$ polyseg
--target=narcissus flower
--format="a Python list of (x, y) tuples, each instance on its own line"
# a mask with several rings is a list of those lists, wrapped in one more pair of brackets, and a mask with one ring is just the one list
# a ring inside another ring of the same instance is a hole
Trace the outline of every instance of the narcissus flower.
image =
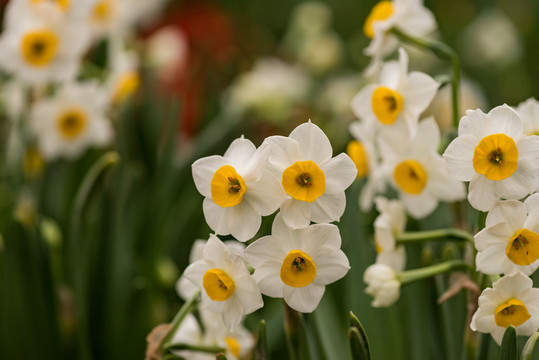
[(385, 137), (381, 137), (380, 146), (383, 162), (391, 171), (391, 183), (398, 192), (409, 213), (416, 218), (422, 218), (434, 211), (440, 200), (449, 202), (464, 199), (466, 195), (463, 183), (451, 177), (446, 168), (443, 159), (437, 152), (440, 140), (440, 132), (438, 126), (432, 117), (420, 122), (417, 132), (413, 138), (409, 139), (397, 133), (387, 133)]
[(108, 89), (110, 98), (112, 103), (117, 104), (121, 103), (127, 99), (137, 91), (139, 87), (140, 81), (138, 70), (138, 65), (139, 61), (136, 52), (124, 50), (121, 45), (118, 45), (119, 48), (114, 50), (110, 58), (110, 72), (108, 77), (106, 86)]
[(89, 34), (83, 23), (74, 21), (68, 21), (63, 15), (59, 8), (48, 2), (43, 2), (36, 6), (30, 7), (28, 13), (23, 18), (16, 21), (9, 21), (10, 26), (5, 29), (0, 39), (0, 66), (13, 74), (22, 81), (29, 84), (43, 84), (47, 82), (60, 82), (73, 79), (77, 72), (83, 53), (89, 45)]
[(325, 286), (342, 278), (348, 271), (350, 267), (346, 255), (340, 250), (341, 240), (338, 228), (331, 224), (315, 224), (303, 229), (294, 230), (286, 225), (280, 213), (275, 218), (272, 228), (272, 235), (263, 237), (248, 246), (245, 251), (246, 260), (255, 268), (254, 276), (263, 294), (273, 297), (282, 297), (290, 307), (300, 312), (311, 313), (318, 305), (325, 290)]
[(363, 280), (368, 285), (365, 291), (368, 294), (374, 297), (373, 301), (370, 303), (374, 307), (388, 307), (398, 300), (400, 296), (400, 288), (401, 284), (397, 276), (397, 272), (390, 266), (382, 263), (377, 263), (370, 266), (365, 270)]
[(276, 211), (282, 203), (285, 195), (279, 181), (266, 167), (267, 160), (269, 153), (269, 145), (263, 145), (257, 149), (252, 142), (242, 137), (233, 141), (223, 156), (211, 156), (197, 160), (192, 166), (193, 178), (198, 191), (205, 197), (203, 205), (204, 215), (207, 223), (217, 234), (224, 235), (230, 234), (240, 241), (247, 241), (255, 235), (261, 225), (261, 216), (269, 215)]
[(539, 136), (524, 136), (522, 121), (516, 112), (506, 105), (493, 108), (487, 115), (480, 110), (468, 111), (459, 123), (458, 137), (451, 142), (443, 155), (450, 173), (457, 179), (461, 181), (470, 181), (468, 199), (471, 205), (478, 210), (487, 211), (493, 207), (498, 199), (519, 199), (533, 192), (539, 184), (539, 173), (536, 166), (539, 161)]
[(97, 83), (91, 82), (83, 83), (68, 83), (59, 88), (53, 98), (45, 98), (35, 103), (32, 108), (30, 118), (32, 131), (37, 138), (37, 143), (40, 151), (44, 158), (50, 160), (60, 157), (72, 159), (78, 156), (89, 147), (95, 146), (100, 147), (107, 145), (113, 139), (113, 130), (110, 121), (105, 115), (107, 107), (106, 93)]
[(394, 51), (397, 47), (399, 42), (396, 36), (388, 32), (391, 28), (395, 28), (411, 36), (418, 37), (422, 37), (432, 32), (436, 27), (436, 23), (433, 15), (428, 9), (424, 7), (422, 0), (395, 0), (391, 1), (383, 0), (377, 3), (368, 16), (364, 24), (363, 31), (367, 37), (372, 39), (370, 44), (364, 51), (365, 55), (372, 57), (372, 61), (367, 72), (371, 72), (376, 69), (377, 65), (381, 59)]
[(406, 212), (403, 204), (398, 200), (389, 200), (383, 197), (379, 197), (375, 199), (377, 209), (380, 213), (374, 223), (374, 235), (377, 254), (376, 263), (382, 263), (390, 266), (397, 272), (404, 270), (406, 262), (406, 254), (404, 245), (397, 246), (395, 236), (405, 230), (406, 222)]
[(356, 167), (348, 155), (342, 153), (333, 158), (331, 145), (328, 138), (319, 127), (309, 121), (299, 126), (293, 130), (289, 137), (277, 136), (268, 137), (263, 143), (270, 145), (269, 163), (277, 177), (281, 179), (281, 184), (288, 197), (281, 207), (281, 212), (284, 222), (289, 226), (296, 229), (307, 227), (311, 221), (318, 223), (325, 223), (339, 220), (345, 209), (346, 201), (344, 190), (354, 181), (357, 171)]
[(484, 290), (479, 298), (479, 307), (473, 316), (470, 326), (472, 330), (484, 333), (490, 333), (496, 342), (500, 345), (506, 328), (510, 325), (515, 326), (517, 335), (521, 335), (530, 336), (538, 330), (539, 326), (539, 289), (533, 288), (533, 284), (532, 280), (521, 272), (517, 272), (504, 276), (493, 284), (493, 288), (488, 288)]
[(408, 73), (408, 56), (402, 47), (399, 51), (399, 62), (393, 61), (385, 63), (381, 71), (378, 84), (370, 84), (363, 88), (354, 98), (351, 105), (356, 116), (365, 122), (374, 132), (383, 128), (387, 129), (402, 123), (406, 125), (411, 135), (415, 134), (419, 117), (434, 97), (439, 84), (427, 74), (419, 72)]
[[(181, 276), (176, 283), (176, 290), (179, 296), (181, 296), (186, 301), (192, 298), (199, 289), (197, 285), (194, 284), (183, 276)], [(189, 265), (199, 260), (203, 259), (203, 250), (208, 240), (197, 239), (193, 244), (189, 256)], [(239, 256), (243, 256), (243, 252), (245, 248), (244, 244), (234, 240), (228, 240), (223, 242), (223, 243), (228, 249), (231, 253)]]
[(203, 259), (199, 260), (188, 266), (184, 272), (183, 276), (201, 288), (202, 302), (201, 306), (210, 311), (220, 314), (227, 329), (233, 331), (241, 322), (243, 315), (251, 313), (263, 306), (262, 297), (254, 279), (252, 278), (242, 257), (231, 253), (223, 243), (215, 236), (211, 235), (203, 250)]
[(498, 202), (488, 213), (485, 228), (475, 235), (475, 245), (478, 251), (476, 262), (477, 270), (487, 274), (506, 274), (516, 271), (520, 271), (527, 275), (531, 275), (539, 266), (539, 194), (534, 194), (526, 199), (523, 203), (516, 200), (507, 200)]

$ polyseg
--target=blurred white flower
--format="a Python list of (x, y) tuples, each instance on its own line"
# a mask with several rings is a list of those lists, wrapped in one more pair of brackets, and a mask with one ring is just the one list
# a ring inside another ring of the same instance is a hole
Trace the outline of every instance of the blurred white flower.
[(327, 4), (319, 1), (308, 1), (299, 4), (294, 9), (292, 15), (290, 26), (292, 30), (291, 32), (297, 32), (305, 36), (314, 35), (319, 35), (329, 29), (332, 18), (331, 10)]
[(107, 100), (106, 93), (97, 83), (91, 82), (83, 83), (67, 83), (60, 87), (52, 98), (44, 98), (35, 103), (31, 108), (30, 123), (32, 132), (37, 138), (38, 147), (45, 159), (51, 160), (61, 157), (72, 159), (82, 154), (87, 148), (92, 146), (103, 147), (110, 143), (113, 137), (113, 129), (109, 119), (105, 115), (107, 108)]
[(530, 336), (538, 330), (539, 326), (539, 289), (533, 288), (533, 283), (531, 279), (520, 272), (516, 272), (509, 275), (504, 276), (493, 284), (493, 288), (488, 288), (484, 290), (478, 300), (479, 307), (472, 317), (470, 326), (472, 330), (484, 333), (490, 333), (496, 342), (500, 345), (506, 328), (510, 325), (515, 326), (518, 335)]
[(486, 274), (508, 274), (514, 271), (520, 271), (527, 275), (531, 275), (539, 266), (539, 194), (533, 194), (522, 203), (516, 200), (507, 200), (498, 202), (488, 213), (485, 228), (475, 235), (474, 239), (477, 250), (476, 265), (478, 270)]
[(304, 42), (299, 48), (298, 58), (298, 62), (314, 73), (323, 73), (335, 68), (339, 65), (342, 59), (343, 51), (343, 45), (341, 40), (337, 34), (333, 32), (326, 32), (326, 33), (309, 37)]
[(272, 228), (272, 235), (263, 237), (248, 246), (245, 251), (245, 256), (250, 265), (255, 268), (254, 276), (263, 294), (273, 297), (282, 298), (292, 308), (300, 312), (310, 313), (316, 309), (325, 291), (325, 286), (336, 281), (345, 276), (350, 268), (346, 255), (340, 250), (341, 240), (338, 228), (331, 224), (315, 224), (303, 229), (294, 230), (287, 226), (281, 215), (277, 213)]
[(539, 136), (524, 136), (522, 121), (516, 112), (506, 105), (493, 108), (487, 115), (480, 110), (468, 110), (466, 114), (460, 121), (458, 132), (458, 137), (451, 142), (443, 155), (450, 174), (460, 181), (470, 181), (468, 199), (471, 205), (478, 210), (487, 211), (493, 207), (498, 199), (519, 199), (533, 192), (539, 184), (539, 173), (536, 165), (539, 161)]
[(320, 111), (328, 112), (330, 116), (337, 124), (340, 134), (342, 127), (354, 120), (355, 116), (350, 108), (350, 104), (353, 98), (362, 87), (362, 77), (357, 73), (349, 73), (332, 77), (323, 83), (316, 96), (316, 99), (313, 105), (317, 107)]
[(365, 270), (363, 280), (368, 285), (365, 291), (368, 294), (374, 297), (373, 301), (370, 303), (374, 307), (388, 307), (397, 301), (400, 296), (400, 288), (401, 284), (394, 269), (388, 265), (380, 263), (377, 263), (370, 266)]
[(393, 61), (385, 63), (379, 77), (379, 83), (365, 86), (354, 98), (351, 105), (353, 110), (357, 117), (365, 122), (367, 128), (371, 128), (373, 135), (382, 128), (391, 129), (402, 123), (405, 124), (411, 136), (415, 134), (419, 117), (434, 97), (438, 88), (439, 84), (427, 74), (419, 72), (408, 73), (408, 54), (400, 47), (399, 52), (399, 61)]
[[(26, 83), (43, 85), (49, 82), (61, 82), (73, 79), (77, 73), (83, 54), (89, 46), (89, 35), (88, 30), (84, 23), (77, 21), (71, 21), (66, 19), (59, 8), (48, 2), (43, 2), (38, 5), (29, 7), (27, 12), (17, 19), (6, 19), (7, 26), (0, 37), (0, 67), (9, 72), (14, 74), (16, 78)], [(8, 15), (18, 13), (8, 11)]]
[(509, 17), (501, 11), (492, 8), (483, 11), (464, 29), (460, 43), (462, 49), (461, 53), (465, 61), (478, 68), (491, 68), (504, 69), (519, 61), (523, 54), (523, 50), (522, 41), (516, 28)]
[(450, 176), (443, 159), (437, 152), (440, 141), (440, 131), (433, 117), (420, 121), (416, 135), (409, 139), (395, 132), (387, 133), (380, 138), (380, 151), (384, 162), (391, 171), (390, 181), (392, 185), (398, 192), (408, 212), (415, 218), (424, 218), (435, 210), (440, 200), (450, 202), (464, 199), (466, 195), (464, 184)]
[(189, 52), (189, 47), (186, 35), (181, 30), (174, 26), (170, 25), (161, 28), (149, 37), (146, 42), (146, 49), (149, 66), (156, 69), (160, 81), (169, 82), (176, 80), (174, 78), (187, 64)]
[(257, 149), (252, 142), (242, 137), (233, 141), (223, 156), (214, 155), (197, 160), (192, 166), (193, 177), (198, 190), (205, 198), (203, 204), (204, 215), (207, 223), (217, 234), (224, 235), (230, 234), (240, 241), (244, 242), (254, 237), (261, 225), (261, 216), (268, 216), (277, 210), (284, 200), (285, 195), (279, 181), (266, 167), (269, 151), (269, 145), (263, 145)]
[(397, 200), (390, 200), (378, 196), (375, 200), (377, 209), (379, 214), (374, 223), (374, 234), (377, 253), (376, 263), (386, 264), (398, 272), (404, 270), (406, 263), (406, 251), (403, 245), (397, 247), (395, 236), (404, 231), (406, 226), (406, 213), (405, 208), (401, 201)]
[(539, 135), (539, 103), (536, 99), (532, 97), (521, 103), (515, 109), (519, 115), (523, 122), (523, 130), (524, 134), (529, 135)]
[(366, 72), (371, 73), (377, 69), (381, 60), (385, 57), (393, 52), (397, 47), (399, 42), (397, 37), (389, 32), (390, 28), (395, 28), (411, 36), (418, 37), (422, 37), (430, 33), (436, 29), (436, 23), (433, 15), (428, 9), (424, 7), (422, 0), (395, 0), (391, 1), (383, 0), (377, 3), (368, 16), (365, 22), (363, 30), (367, 37), (372, 39), (369, 45), (364, 51), (365, 55), (372, 57), (371, 62)]
[(201, 306), (205, 309), (219, 314), (228, 330), (233, 332), (241, 322), (244, 315), (249, 314), (262, 307), (263, 303), (260, 291), (250, 274), (242, 257), (231, 253), (223, 243), (215, 236), (211, 235), (203, 250), (203, 258), (189, 265), (184, 272), (183, 276), (201, 288), (202, 301)]
[[(200, 288), (187, 279), (183, 276), (181, 276), (176, 283), (176, 290), (179, 296), (186, 300), (191, 299)], [(203, 259), (203, 249), (207, 242), (207, 240), (198, 239), (194, 241), (191, 249), (189, 257), (189, 265), (199, 260)], [(223, 242), (230, 252), (234, 254), (239, 256), (243, 256), (244, 244), (234, 240), (229, 240)]]
[(343, 213), (346, 205), (345, 189), (349, 187), (356, 177), (357, 170), (353, 162), (348, 155), (342, 153), (332, 159), (332, 148), (328, 138), (320, 128), (309, 121), (296, 127), (288, 137), (278, 136), (272, 136), (265, 139), (264, 144), (269, 144), (270, 150), (269, 163), (277, 177), (281, 179), (281, 184), (288, 197), (280, 207), (284, 222), (289, 226), (295, 229), (307, 227), (311, 221), (318, 223), (325, 223), (339, 220)]
[(109, 98), (113, 104), (120, 104), (126, 100), (138, 90), (140, 83), (140, 78), (138, 70), (139, 64), (139, 58), (136, 52), (123, 49), (122, 44), (116, 44), (110, 47), (111, 52), (110, 57), (110, 68), (106, 83), (109, 94)]
[(290, 110), (295, 106), (305, 101), (311, 86), (311, 81), (304, 71), (275, 58), (267, 58), (258, 60), (251, 71), (240, 75), (229, 89), (224, 99), (227, 111), (242, 113), (246, 111), (253, 111), (267, 119), (279, 122), (284, 121), (289, 115)]

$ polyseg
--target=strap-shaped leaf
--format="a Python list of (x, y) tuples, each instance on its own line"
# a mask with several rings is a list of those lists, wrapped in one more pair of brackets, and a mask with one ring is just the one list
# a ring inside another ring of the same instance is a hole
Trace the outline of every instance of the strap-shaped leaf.
[(350, 310), (350, 327), (348, 331), (348, 337), (350, 345), (352, 355), (352, 359), (357, 360), (370, 360), (371, 358), (369, 341), (368, 340), (367, 335), (363, 327), (357, 317)]
[(505, 332), (502, 340), (499, 360), (518, 360), (517, 339), (516, 328), (512, 325), (510, 325)]

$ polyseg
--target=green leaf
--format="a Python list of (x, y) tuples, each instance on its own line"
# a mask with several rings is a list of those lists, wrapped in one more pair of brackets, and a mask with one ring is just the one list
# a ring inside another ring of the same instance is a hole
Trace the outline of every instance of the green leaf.
[(353, 360), (357, 359), (366, 360), (371, 359), (370, 351), (370, 347), (367, 335), (363, 327), (357, 317), (350, 310), (350, 327), (348, 331), (348, 337)]
[(526, 343), (523, 349), (521, 356), (521, 360), (530, 360), (532, 357), (533, 352), (534, 348), (536, 342), (539, 337), (539, 332), (537, 332), (531, 336)]
[(501, 346), (499, 360), (516, 360), (518, 357), (517, 343), (517, 339), (516, 330), (514, 326), (510, 325), (506, 330), (504, 334)]
[(258, 335), (257, 343), (255, 351), (255, 359), (258, 360), (265, 360), (270, 358), (268, 351), (267, 341), (266, 334), (266, 324), (265, 320), (261, 320), (260, 323)]

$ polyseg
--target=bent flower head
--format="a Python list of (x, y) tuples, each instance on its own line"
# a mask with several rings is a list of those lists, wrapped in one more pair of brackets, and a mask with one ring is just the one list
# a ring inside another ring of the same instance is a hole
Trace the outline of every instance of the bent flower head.
[(401, 284), (394, 269), (388, 265), (379, 263), (369, 266), (365, 271), (363, 279), (366, 284), (368, 285), (365, 292), (374, 298), (371, 304), (374, 307), (388, 307), (397, 301), (400, 296), (400, 288)]

